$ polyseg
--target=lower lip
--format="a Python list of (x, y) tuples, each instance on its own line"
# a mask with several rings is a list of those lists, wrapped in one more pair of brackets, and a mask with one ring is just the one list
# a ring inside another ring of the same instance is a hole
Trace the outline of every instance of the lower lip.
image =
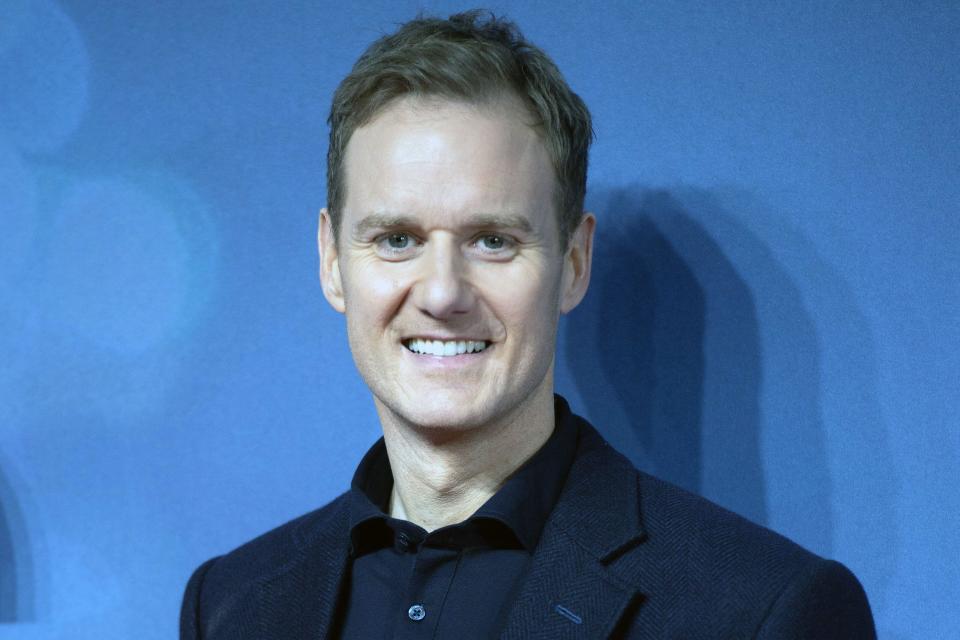
[(427, 354), (419, 354), (409, 350), (406, 346), (401, 345), (402, 350), (419, 365), (440, 368), (453, 368), (466, 366), (477, 362), (494, 347), (489, 344), (483, 351), (477, 352), (460, 354), (452, 356), (438, 356)]

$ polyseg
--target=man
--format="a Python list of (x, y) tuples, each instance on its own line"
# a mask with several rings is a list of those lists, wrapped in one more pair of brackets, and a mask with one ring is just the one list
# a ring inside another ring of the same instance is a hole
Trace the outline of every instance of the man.
[(582, 210), (591, 130), (589, 112), (547, 57), (523, 39), (513, 25), (472, 12), (445, 19), (416, 19), (370, 46), (334, 95), (328, 161), (328, 208), (321, 212), (319, 240), (322, 289), (329, 303), (346, 316), (350, 345), (357, 366), (371, 391), (385, 435), (361, 461), (350, 491), (323, 507), (198, 568), (187, 587), (180, 625), (183, 638), (425, 637), (600, 638), (873, 638), (870, 610), (857, 580), (841, 565), (816, 557), (783, 538), (635, 469), (552, 392), (557, 319), (580, 303), (589, 283), (595, 218)]

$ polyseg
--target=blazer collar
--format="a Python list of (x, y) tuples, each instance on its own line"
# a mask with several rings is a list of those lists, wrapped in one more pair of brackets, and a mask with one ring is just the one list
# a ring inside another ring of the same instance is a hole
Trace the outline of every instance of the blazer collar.
[(349, 521), (348, 502), (345, 494), (330, 505), (326, 518), (305, 520), (294, 532), (295, 548), (293, 556), (282, 571), (262, 584), (259, 591), (259, 631), (256, 637), (274, 640), (298, 640), (302, 638), (326, 638), (333, 630), (338, 602), (349, 559)]
[(552, 521), (603, 563), (609, 563), (622, 552), (644, 539), (646, 535), (641, 518), (638, 473), (628, 460), (612, 448), (588, 422), (568, 410), (564, 418), (573, 421), (579, 434), (577, 452), (562, 494), (551, 516)]
[(560, 498), (549, 520), (503, 631), (502, 638), (525, 638), (535, 631), (538, 637), (566, 637), (605, 638), (611, 634), (626, 610), (642, 596), (634, 587), (618, 576), (612, 564), (617, 557), (642, 542), (645, 536), (640, 517), (640, 501), (637, 472), (627, 460), (613, 450), (587, 422), (570, 413), (568, 419), (577, 420), (580, 434), (577, 455)]

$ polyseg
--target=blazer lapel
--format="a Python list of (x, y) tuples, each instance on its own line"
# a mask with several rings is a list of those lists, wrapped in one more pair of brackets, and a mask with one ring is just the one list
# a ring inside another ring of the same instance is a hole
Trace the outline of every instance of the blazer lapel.
[(542, 534), (528, 571), (502, 633), (502, 638), (606, 638), (612, 633), (624, 612), (642, 599), (642, 594), (618, 577), (611, 563), (624, 552), (642, 541), (644, 535), (640, 520), (638, 480), (635, 469), (612, 449), (586, 421), (580, 421), (580, 437), (577, 454), (560, 497)]
[(630, 588), (616, 581), (594, 557), (574, 543), (557, 541), (535, 555), (533, 563), (502, 633), (501, 638), (605, 638), (609, 636), (624, 611), (638, 595)]
[(275, 640), (300, 640), (310, 638), (325, 639), (332, 630), (342, 583), (348, 566), (349, 543), (347, 511), (344, 504), (336, 515), (321, 528), (310, 531), (309, 525), (303, 527), (304, 532), (293, 558), (279, 574), (261, 585), (259, 596), (260, 638)]

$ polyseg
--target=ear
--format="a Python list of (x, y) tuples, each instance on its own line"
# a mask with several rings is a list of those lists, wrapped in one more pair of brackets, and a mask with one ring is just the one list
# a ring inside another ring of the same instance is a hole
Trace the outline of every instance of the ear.
[(580, 303), (587, 291), (590, 279), (592, 255), (592, 248), (596, 219), (592, 213), (585, 212), (577, 228), (571, 236), (564, 259), (560, 311), (565, 314), (571, 311)]
[(318, 246), (320, 262), (320, 277), (323, 293), (329, 304), (337, 311), (343, 313), (345, 309), (344, 299), (337, 244), (333, 229), (331, 218), (327, 209), (323, 208), (320, 212), (318, 231)]

